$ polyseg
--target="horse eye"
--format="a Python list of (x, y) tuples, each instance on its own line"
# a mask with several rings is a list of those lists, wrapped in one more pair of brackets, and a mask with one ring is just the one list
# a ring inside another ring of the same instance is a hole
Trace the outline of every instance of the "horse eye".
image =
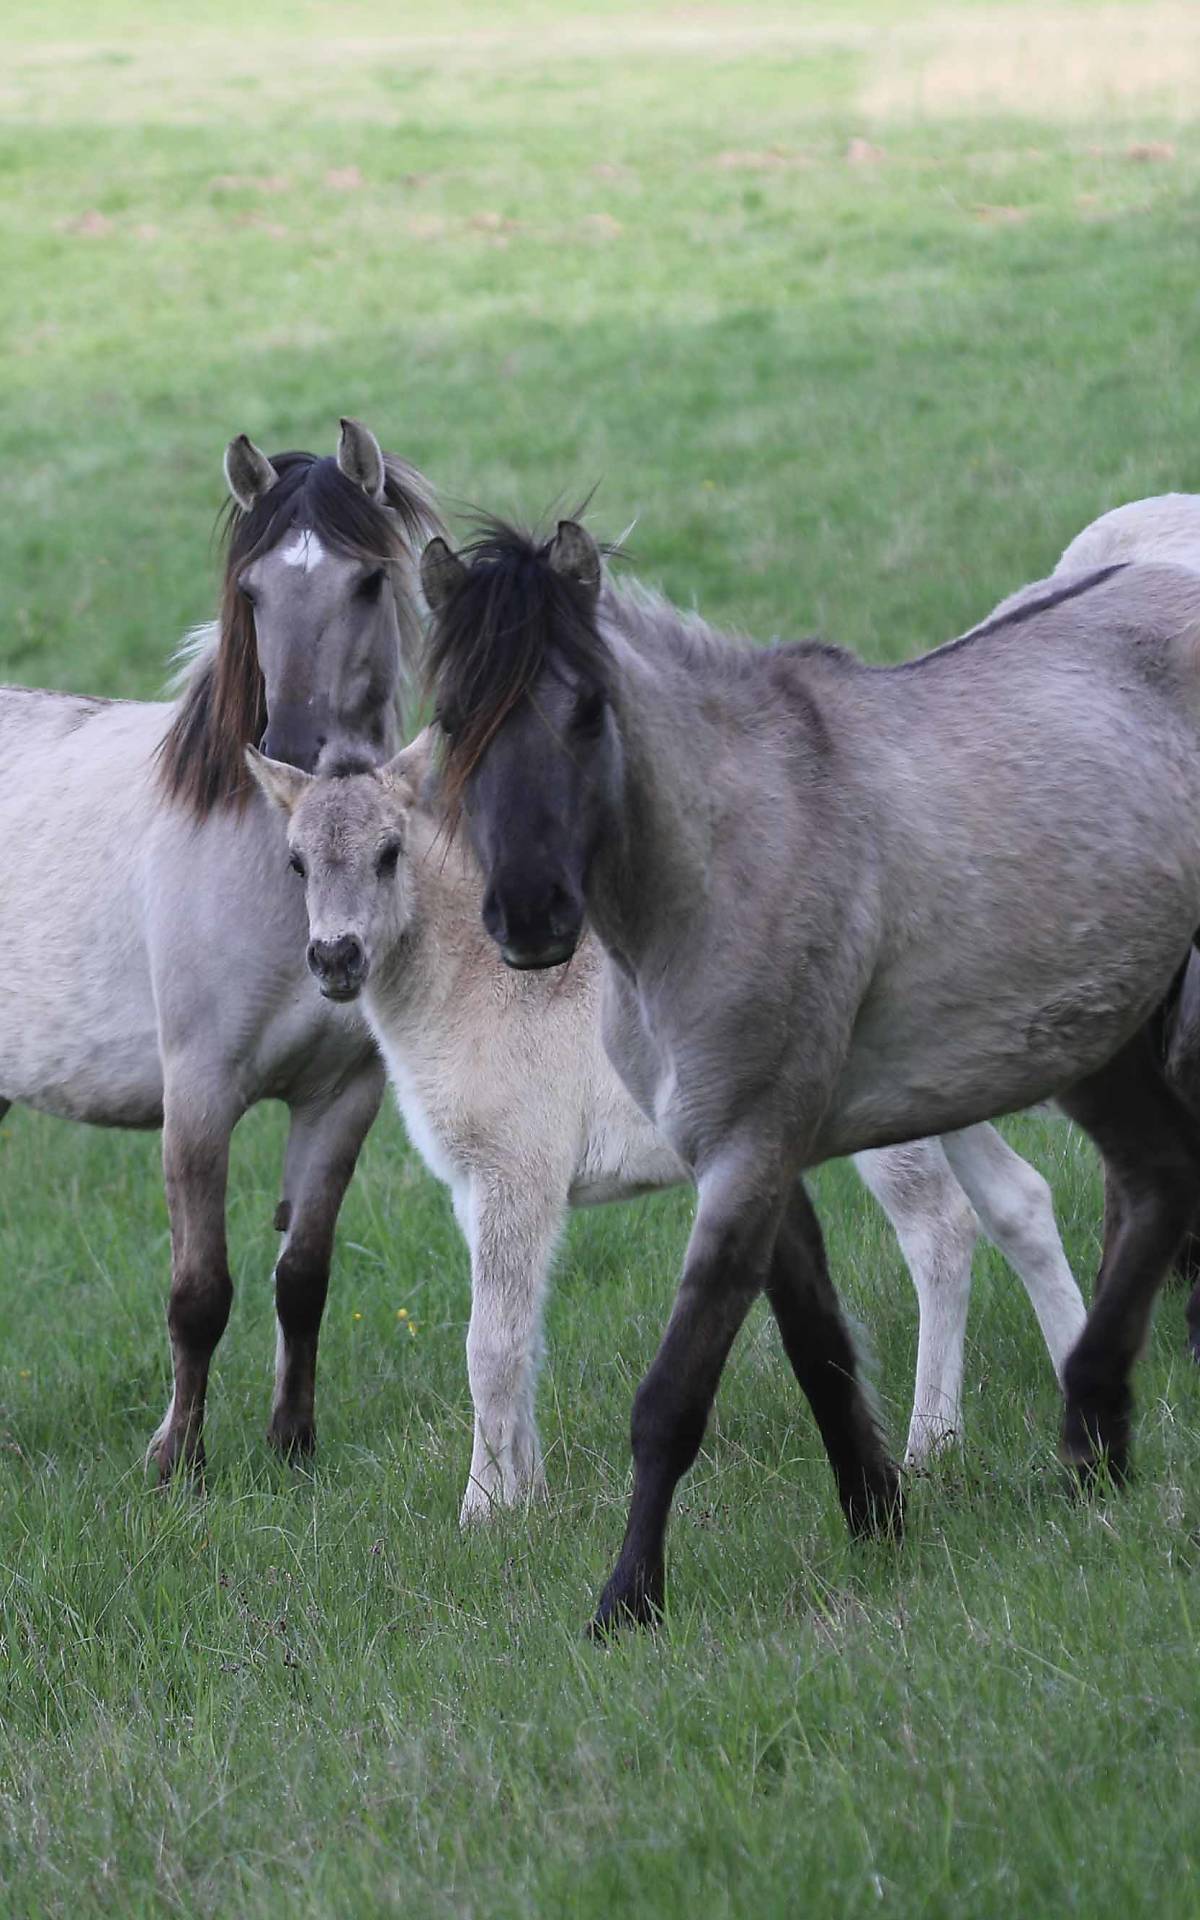
[(386, 570), (380, 567), (365, 577), (358, 585), (356, 591), (359, 597), (365, 600), (374, 600), (379, 597), (386, 575)]
[(380, 878), (388, 878), (395, 874), (398, 864), (401, 848), (400, 841), (389, 841), (382, 849), (378, 855), (376, 864), (377, 872)]
[(302, 856), (294, 850), (289, 857), (289, 865), (291, 870), (303, 879), (307, 877), (307, 866)]
[(256, 597), (253, 589), (247, 582), (243, 576), (236, 583), (239, 596), (252, 607), (256, 605)]
[(451, 710), (439, 708), (435, 716), (437, 723), (446, 737), (452, 740), (460, 725), (459, 716)]
[(599, 732), (604, 722), (607, 704), (605, 696), (600, 690), (593, 690), (582, 696), (576, 708), (573, 724), (576, 731), (582, 734), (594, 734)]

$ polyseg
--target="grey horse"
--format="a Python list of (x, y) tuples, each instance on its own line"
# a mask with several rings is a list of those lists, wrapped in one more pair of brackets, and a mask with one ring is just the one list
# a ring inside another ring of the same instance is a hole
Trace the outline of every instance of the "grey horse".
[(875, 669), (821, 644), (738, 649), (664, 603), (605, 584), (597, 545), (569, 520), (547, 541), (491, 523), (462, 558), (435, 539), (422, 566), (434, 615), (427, 670), (446, 740), (444, 775), (451, 807), (461, 802), (484, 877), (483, 922), (510, 967), (558, 966), (573, 954), (587, 916), (605, 950), (604, 1040), (618, 1073), (696, 1179), (700, 1199), (675, 1310), (633, 1412), (634, 1492), (624, 1545), (596, 1613), (596, 1628), (653, 1618), (663, 1603), (665, 1530), (676, 1483), (696, 1456), (725, 1359), (753, 1299), (765, 1289), (790, 1360), (817, 1418), (850, 1525), (870, 1531), (899, 1518), (898, 1478), (861, 1387), (802, 1173), (830, 1157), (964, 1127), (1054, 1096), (1098, 1144), (1114, 1200), (1098, 1295), (1065, 1370), (1064, 1453), (1086, 1475), (1102, 1460), (1124, 1473), (1131, 1420), (1130, 1375), (1157, 1289), (1190, 1220), (1200, 1168), (1200, 1129), (1166, 1079), (1149, 1022), (1183, 963), (1200, 920), (1200, 578), (1175, 566), (1118, 566), (1029, 588), (971, 633), (905, 666)]
[(275, 1275), (279, 1339), (270, 1440), (281, 1450), (312, 1448), (315, 1359), (338, 1209), (383, 1091), (384, 1073), (361, 1015), (321, 999), (308, 979), (303, 894), (287, 871), (283, 826), (245, 772), (244, 745), (264, 738), (274, 756), (306, 767), (387, 759), (398, 745), (401, 676), (418, 628), (414, 556), (438, 522), (425, 481), (357, 422), (342, 421), (336, 459), (295, 452), (270, 459), (241, 436), (226, 451), (231, 496), (220, 621), (201, 637), (174, 703), (115, 702), (18, 688), (0, 689), (0, 977), (0, 1116), (15, 1102), (94, 1125), (161, 1128), (172, 1246), (169, 1319), (175, 1390), (150, 1450), (163, 1476), (181, 1462), (203, 1465), (203, 1410), (210, 1360), (231, 1308), (224, 1209), (230, 1137), (242, 1113), (264, 1098), (285, 1101), (291, 1115), (277, 1224), (285, 1236)]

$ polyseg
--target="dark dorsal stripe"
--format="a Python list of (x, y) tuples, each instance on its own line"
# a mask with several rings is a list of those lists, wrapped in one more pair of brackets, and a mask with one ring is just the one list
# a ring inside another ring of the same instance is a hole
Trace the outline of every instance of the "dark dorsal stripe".
[(1081, 596), (1102, 584), (1127, 566), (1129, 562), (1117, 562), (1083, 575), (1074, 577), (1062, 584), (989, 618), (953, 640), (900, 665), (891, 671), (906, 671), (918, 669), (930, 661), (944, 658), (948, 653), (964, 649), (977, 640), (1008, 628), (1021, 625), (1034, 616)]

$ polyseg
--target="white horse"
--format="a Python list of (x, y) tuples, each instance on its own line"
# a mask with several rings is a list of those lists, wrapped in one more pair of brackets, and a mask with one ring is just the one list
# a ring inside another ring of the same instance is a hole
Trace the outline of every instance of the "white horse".
[(175, 1392), (150, 1448), (162, 1475), (181, 1462), (202, 1465), (204, 1400), (211, 1355), (227, 1321), (233, 1291), (226, 1257), (225, 1198), (230, 1136), (242, 1113), (265, 1098), (285, 1101), (292, 1115), (276, 1226), (286, 1235), (275, 1273), (279, 1337), (270, 1440), (283, 1451), (312, 1448), (315, 1357), (339, 1206), (382, 1095), (385, 1074), (362, 1016), (319, 999), (304, 974), (304, 918), (277, 818), (244, 773), (243, 746), (265, 736), (273, 752), (310, 766), (349, 751), (383, 760), (396, 748), (402, 666), (416, 632), (415, 551), (437, 522), (424, 481), (355, 422), (343, 421), (336, 459), (289, 453), (270, 461), (243, 437), (230, 444), (225, 467), (232, 494), (220, 623), (201, 645), (175, 703), (111, 702), (52, 692), (0, 688), (0, 1116), (15, 1102), (94, 1125), (161, 1128), (173, 1261), (169, 1314)]

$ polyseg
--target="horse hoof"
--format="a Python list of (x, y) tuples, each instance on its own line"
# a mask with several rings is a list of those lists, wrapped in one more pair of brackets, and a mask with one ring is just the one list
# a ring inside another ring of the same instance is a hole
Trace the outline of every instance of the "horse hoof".
[(146, 1460), (147, 1469), (154, 1474), (156, 1487), (161, 1490), (180, 1480), (186, 1480), (199, 1490), (203, 1491), (206, 1469), (206, 1461), (203, 1443), (199, 1442), (189, 1450), (181, 1437), (168, 1435), (163, 1441), (151, 1444)]
[(267, 1433), (268, 1444), (285, 1460), (298, 1461), (311, 1457), (316, 1450), (316, 1431), (313, 1422), (272, 1420)]
[(900, 1537), (904, 1527), (904, 1496), (900, 1470), (889, 1460), (883, 1469), (869, 1479), (865, 1478), (844, 1497), (843, 1508), (850, 1532), (857, 1538), (880, 1536)]
[(1085, 1496), (1098, 1489), (1106, 1481), (1118, 1489), (1127, 1484), (1130, 1476), (1129, 1420), (1124, 1416), (1108, 1422), (1100, 1413), (1085, 1415), (1080, 1409), (1069, 1407), (1064, 1419), (1061, 1456), (1073, 1475), (1077, 1490)]
[(663, 1574), (659, 1572), (657, 1576), (636, 1575), (630, 1580), (619, 1580), (615, 1574), (606, 1587), (588, 1628), (588, 1635), (594, 1641), (608, 1641), (624, 1631), (635, 1629), (649, 1629), (658, 1625), (663, 1615), (665, 1595)]

